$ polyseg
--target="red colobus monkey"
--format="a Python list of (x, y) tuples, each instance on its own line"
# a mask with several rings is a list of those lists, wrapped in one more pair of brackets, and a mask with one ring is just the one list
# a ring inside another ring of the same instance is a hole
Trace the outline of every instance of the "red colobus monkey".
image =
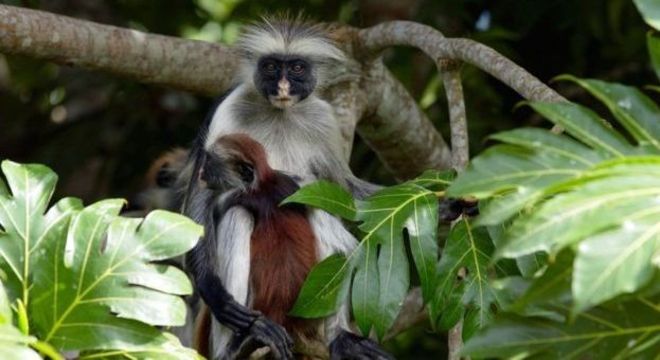
[[(293, 204), (278, 206), (284, 199), (300, 188), (293, 178), (270, 168), (267, 162), (265, 151), (261, 145), (245, 134), (224, 135), (217, 139), (200, 172), (201, 179), (210, 190), (224, 192), (223, 208), (217, 216), (222, 217), (224, 212), (237, 207), (250, 214), (253, 220), (248, 244), (242, 244), (249, 248), (249, 283), (251, 308), (260, 312), (267, 318), (282, 326), (291, 334), (305, 338), (318, 337), (318, 322), (293, 318), (287, 315), (295, 302), (306, 276), (317, 261), (316, 239), (307, 216), (307, 209), (303, 206)], [(209, 335), (203, 327), (209, 319), (202, 311), (196, 337), (200, 353), (207, 354), (209, 344), (204, 340)], [(241, 349), (245, 352), (254, 349)]]
[[(253, 210), (266, 206), (265, 199), (242, 198), (249, 206), (227, 206), (235, 203), (230, 187), (245, 188), (246, 180), (265, 168), (264, 164), (294, 177), (275, 176), (288, 184), (275, 186), (272, 191), (291, 191), (291, 178), (300, 185), (319, 179), (331, 180), (345, 186), (360, 198), (377, 188), (354, 177), (342, 155), (340, 131), (331, 106), (316, 95), (316, 89), (324, 83), (324, 75), (329, 68), (344, 61), (343, 53), (336, 48), (320, 28), (297, 21), (282, 21), (276, 20), (247, 28), (239, 40), (238, 47), (243, 59), (243, 68), (235, 88), (223, 97), (207, 118), (191, 150), (190, 161), (181, 178), (188, 181), (183, 207), (184, 213), (205, 226), (205, 238), (187, 255), (186, 264), (200, 296), (208, 306), (214, 318), (211, 339), (214, 359), (230, 356), (229, 351), (252, 344), (269, 347), (276, 358), (291, 358), (292, 341), (283, 326), (246, 305), (257, 303), (255, 284), (250, 282), (251, 266), (251, 239), (257, 225)], [(334, 315), (324, 319), (317, 334), (328, 343), (332, 358), (385, 359), (389, 357), (372, 341), (349, 332), (349, 313), (347, 303)], [(358, 242), (344, 227), (340, 220), (319, 209), (309, 209), (306, 214), (305, 231), (312, 230), (315, 246), (303, 251), (316, 253), (312, 261), (321, 260), (335, 253), (350, 253)], [(260, 165), (236, 168), (232, 171), (217, 164), (217, 159), (223, 159), (223, 147), (218, 148), (218, 140), (233, 133), (245, 133), (261, 144), (268, 159)], [(204, 179), (235, 179), (221, 183), (229, 188), (222, 190), (202, 186), (199, 177), (200, 171)], [(280, 195), (264, 190), (269, 200)], [(308, 262), (295, 265), (305, 269)], [(283, 284), (261, 284), (269, 287)], [(294, 253), (304, 250), (286, 249)], [(286, 285), (298, 284), (298, 279)]]
[[(256, 336), (274, 336), (285, 345), (270, 344), (275, 356), (283, 358), (293, 357), (290, 351), (291, 339), (277, 326), (282, 326), (289, 333), (302, 340), (314, 339), (323, 341), (325, 329), (319, 321), (296, 318), (287, 315), (295, 302), (306, 276), (318, 259), (317, 239), (308, 216), (308, 209), (304, 206), (296, 204), (279, 205), (284, 199), (298, 190), (299, 186), (293, 177), (272, 169), (268, 164), (264, 147), (244, 133), (220, 136), (207, 151), (198, 173), (202, 188), (222, 198), (221, 206), (215, 207), (213, 215), (222, 226), (224, 221), (232, 221), (232, 225), (241, 229), (219, 235), (229, 243), (212, 245), (222, 248), (241, 247), (246, 258), (240, 259), (244, 271), (240, 276), (242, 283), (226, 277), (222, 279), (229, 291), (251, 309), (260, 312), (251, 314), (262, 328)], [(249, 339), (226, 333), (224, 337), (215, 337), (215, 341), (208, 342), (208, 327), (209, 315), (205, 307), (200, 313), (197, 321), (195, 345), (200, 353), (209, 356), (209, 349), (214, 351), (213, 357), (231, 356), (241, 358), (264, 344), (268, 344), (268, 339), (253, 338)], [(340, 332), (330, 348), (334, 358), (371, 358), (390, 359), (389, 355), (381, 350), (375, 342), (346, 332)], [(213, 311), (214, 301), (232, 301), (225, 293), (207, 289), (208, 282), (198, 280), (200, 294)], [(210, 263), (208, 258), (210, 241), (200, 247), (192, 267), (198, 269)], [(230, 214), (242, 214), (251, 221), (238, 224)], [(227, 263), (235, 260), (226, 257), (218, 262), (221, 266), (232, 267)], [(244, 296), (246, 289), (250, 295)]]

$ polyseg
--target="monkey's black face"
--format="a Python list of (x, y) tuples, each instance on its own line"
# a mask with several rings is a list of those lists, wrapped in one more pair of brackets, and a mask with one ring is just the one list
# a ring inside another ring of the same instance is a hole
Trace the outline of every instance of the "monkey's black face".
[(238, 160), (234, 161), (223, 159), (212, 153), (207, 153), (205, 157), (200, 175), (200, 180), (204, 182), (209, 189), (217, 191), (226, 191), (235, 188), (247, 188), (254, 182), (255, 174), (253, 166), (246, 162)]
[(316, 85), (316, 78), (314, 77), (312, 63), (306, 59), (297, 56), (277, 55), (268, 55), (259, 59), (254, 76), (254, 82), (257, 88), (264, 97), (274, 106), (281, 109), (287, 108), (308, 97), (313, 91)]

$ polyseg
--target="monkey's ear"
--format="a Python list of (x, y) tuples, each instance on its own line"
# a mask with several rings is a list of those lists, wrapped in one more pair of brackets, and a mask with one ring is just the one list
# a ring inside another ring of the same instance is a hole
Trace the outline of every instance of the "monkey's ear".
[(237, 166), (237, 170), (242, 181), (247, 184), (251, 184), (254, 180), (255, 176), (254, 171), (254, 167), (250, 164), (244, 162), (240, 162)]

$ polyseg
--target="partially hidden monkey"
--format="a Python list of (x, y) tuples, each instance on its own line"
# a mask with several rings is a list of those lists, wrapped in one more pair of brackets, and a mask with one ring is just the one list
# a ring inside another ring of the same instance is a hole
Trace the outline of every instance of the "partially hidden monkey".
[[(205, 227), (205, 236), (186, 257), (186, 266), (196, 286), (197, 291), (214, 316), (211, 339), (214, 359), (230, 356), (233, 350), (253, 344), (269, 347), (274, 358), (291, 358), (292, 341), (284, 328), (259, 312), (246, 306), (254, 301), (254, 288), (250, 286), (250, 239), (256, 223), (252, 215), (246, 208), (236, 206), (222, 212), (229, 198), (223, 193), (204, 187), (198, 176), (213, 170), (208, 164), (215, 152), (218, 139), (232, 133), (246, 133), (262, 145), (271, 168), (292, 176), (299, 185), (322, 179), (333, 181), (349, 189), (358, 197), (363, 197), (378, 188), (353, 176), (342, 154), (340, 131), (331, 106), (316, 95), (316, 89), (324, 84), (327, 68), (344, 62), (344, 55), (319, 27), (294, 20), (274, 20), (246, 28), (237, 45), (243, 60), (242, 69), (235, 88), (223, 97), (209, 115), (192, 147), (189, 162), (181, 177), (186, 183), (183, 212)], [(373, 341), (350, 332), (348, 297), (337, 313), (323, 320), (319, 334), (329, 345), (331, 356), (335, 359), (351, 358), (384, 359), (388, 357)], [(321, 260), (335, 253), (349, 254), (358, 243), (338, 218), (318, 209), (309, 209), (307, 218), (315, 239), (316, 260)]]
[[(308, 208), (298, 204), (279, 205), (284, 199), (298, 190), (299, 186), (291, 176), (272, 169), (267, 162), (266, 153), (260, 144), (245, 134), (223, 135), (217, 139), (200, 171), (200, 178), (204, 186), (211, 190), (223, 193), (224, 201), (216, 216), (222, 217), (224, 212), (235, 207), (241, 208), (248, 212), (254, 221), (249, 243), (249, 282), (252, 289), (250, 307), (286, 329), (289, 334), (302, 341), (319, 338), (319, 321), (291, 317), (287, 315), (293, 306), (305, 279), (314, 264), (318, 262), (316, 245), (317, 241), (308, 218)], [(214, 346), (208, 343), (208, 313), (202, 311), (198, 317), (196, 344), (198, 352), (208, 356), (209, 347)], [(236, 349), (238, 358), (249, 353), (255, 348)], [(368, 340), (364, 340), (385, 358), (389, 356)]]

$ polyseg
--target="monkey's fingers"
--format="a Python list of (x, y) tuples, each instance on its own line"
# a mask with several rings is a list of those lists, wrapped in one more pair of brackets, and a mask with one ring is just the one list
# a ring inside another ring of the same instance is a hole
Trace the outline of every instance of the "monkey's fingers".
[(342, 331), (332, 342), (330, 346), (330, 350), (331, 360), (395, 360), (392, 356), (384, 351), (376, 342), (367, 338), (356, 335), (346, 331)]
[(250, 328), (250, 332), (249, 336), (254, 338), (259, 343), (268, 346), (271, 350), (273, 356), (277, 359), (293, 359), (293, 351), (292, 353), (293, 344), (292, 340), (283, 327), (262, 316), (255, 321)]

